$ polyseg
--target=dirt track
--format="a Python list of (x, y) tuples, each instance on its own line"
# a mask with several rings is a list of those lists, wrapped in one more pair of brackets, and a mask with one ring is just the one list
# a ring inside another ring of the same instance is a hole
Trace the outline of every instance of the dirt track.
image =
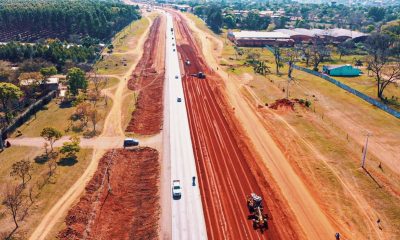
[[(158, 191), (160, 172), (160, 165), (157, 151), (148, 147), (132, 150), (111, 150), (100, 160), (98, 169), (91, 180), (86, 187), (86, 193), (82, 196), (80, 200), (68, 213), (66, 220), (67, 228), (62, 231), (58, 234), (59, 239), (124, 239), (156, 239), (158, 236), (158, 222), (160, 214), (159, 195)], [(109, 181), (112, 191), (108, 194), (108, 186)]]
[(165, 44), (164, 38), (165, 24), (165, 19), (162, 17), (157, 17), (150, 29), (149, 36), (144, 45), (145, 50), (128, 83), (128, 88), (138, 92), (136, 107), (126, 131), (144, 135), (150, 135), (158, 133), (162, 127), (163, 101), (164, 67), (164, 51), (160, 51)]
[[(179, 14), (174, 14), (175, 20), (178, 27), (177, 31), (178, 49), (182, 59), (187, 59), (191, 60), (191, 66), (185, 65), (185, 73), (183, 81), (191, 131), (194, 148), (205, 217), (207, 226), (208, 239), (298, 239), (290, 223), (278, 230), (273, 218), (286, 218), (283, 212), (276, 204), (280, 201), (275, 198), (273, 192), (266, 181), (261, 178), (262, 174), (255, 164), (251, 153), (245, 143), (245, 138), (232, 115), (226, 102), (218, 88), (214, 88), (210, 82), (217, 77), (204, 61), (188, 27)], [(248, 214), (245, 197), (252, 192), (263, 195), (267, 205), (271, 202), (274, 209), (269, 208), (268, 213), (272, 218), (269, 222), (270, 229), (263, 234), (253, 229), (251, 220), (247, 220)], [(192, 77), (189, 74), (204, 71), (208, 77), (204, 80)], [(263, 193), (269, 192), (268, 197)]]

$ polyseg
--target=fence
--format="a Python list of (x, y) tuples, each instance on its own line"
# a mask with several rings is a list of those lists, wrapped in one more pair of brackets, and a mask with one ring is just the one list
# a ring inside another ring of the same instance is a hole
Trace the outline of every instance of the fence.
[[(382, 103), (352, 88), (345, 84), (341, 83), (341, 82), (326, 75), (306, 68), (295, 65), (294, 64), (293, 68), (313, 75), (321, 78), (328, 81), (360, 98), (369, 103), (394, 116), (397, 118), (400, 118), (400, 112), (393, 109)], [(270, 46), (266, 46), (264, 47), (273, 53), (274, 53), (274, 49)]]
[(353, 94), (367, 102), (394, 116), (397, 118), (400, 118), (400, 112), (393, 109), (382, 103), (354, 89), (343, 83), (324, 74), (302, 67), (295, 65), (294, 68), (295, 69), (314, 75), (328, 81), (345, 90)]
[(34, 114), (41, 109), (41, 107), (50, 102), (50, 100), (56, 96), (56, 90), (53, 90), (30, 106), (30, 107), (25, 110), (18, 116), (6, 127), (1, 130), (0, 131), (1, 138), (0, 139), (0, 147), (2, 144), (2, 140), (7, 138), (9, 133), (13, 132), (14, 130), (20, 126), (25, 122)]

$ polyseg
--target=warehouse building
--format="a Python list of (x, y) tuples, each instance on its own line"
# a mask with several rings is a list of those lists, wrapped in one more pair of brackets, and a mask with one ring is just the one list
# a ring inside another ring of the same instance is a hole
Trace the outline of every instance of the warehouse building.
[(228, 32), (228, 38), (238, 46), (249, 47), (263, 46), (268, 45), (291, 46), (295, 43), (299, 43), (310, 42), (317, 38), (318, 38), (325, 42), (330, 43), (337, 44), (345, 41), (351, 39), (356, 42), (364, 41), (369, 35), (363, 33), (339, 28), (323, 30), (321, 29), (313, 29), (295, 28), (293, 29), (278, 29), (271, 32), (249, 31), (232, 32)]
[(337, 28), (324, 30), (322, 29), (312, 29), (297, 28), (293, 29), (278, 29), (273, 31), (280, 32), (288, 34), (296, 43), (301, 42), (311, 41), (317, 37), (327, 42), (335, 43), (339, 43), (351, 39), (356, 42), (364, 41), (367, 38), (368, 34), (360, 33), (362, 32), (353, 31), (346, 29)]
[(228, 39), (230, 40), (238, 46), (245, 47), (262, 47), (268, 45), (289, 46), (293, 46), (294, 42), (290, 37), (290, 36), (284, 33), (276, 32), (271, 32), (249, 31), (241, 31), (239, 32), (228, 32)]

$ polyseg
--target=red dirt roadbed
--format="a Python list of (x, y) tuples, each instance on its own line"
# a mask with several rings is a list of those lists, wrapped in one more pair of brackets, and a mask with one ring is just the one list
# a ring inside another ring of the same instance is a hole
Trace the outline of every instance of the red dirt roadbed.
[[(282, 226), (278, 230), (273, 218), (286, 218), (279, 209), (271, 213), (267, 203), (275, 201), (274, 207), (278, 202), (270, 187), (263, 177), (246, 143), (247, 138), (243, 136), (234, 117), (233, 113), (219, 89), (215, 84), (217, 77), (206, 64), (200, 52), (184, 19), (178, 14), (173, 14), (175, 18), (175, 26), (179, 34), (177, 38), (178, 48), (182, 60), (190, 59), (191, 65), (184, 64), (185, 73), (183, 77), (184, 92), (189, 116), (189, 120), (197, 167), (208, 236), (209, 239), (296, 239), (296, 235), (290, 225)], [(267, 207), (265, 211), (272, 217), (269, 222), (269, 228), (266, 232), (262, 233), (253, 229), (251, 220), (248, 220), (248, 213), (245, 196), (253, 192), (263, 196), (264, 203)], [(201, 71), (207, 75), (206, 79), (195, 78), (189, 75)], [(270, 193), (265, 196), (265, 192)]]

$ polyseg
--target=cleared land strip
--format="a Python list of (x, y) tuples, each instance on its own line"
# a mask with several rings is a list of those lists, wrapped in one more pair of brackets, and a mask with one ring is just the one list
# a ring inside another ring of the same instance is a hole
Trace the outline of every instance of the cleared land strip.
[(164, 51), (160, 50), (164, 48), (165, 43), (164, 39), (165, 25), (165, 19), (162, 17), (157, 17), (154, 22), (150, 30), (149, 36), (144, 45), (144, 53), (128, 82), (128, 87), (129, 89), (137, 92), (136, 107), (135, 111), (132, 114), (132, 118), (126, 130), (128, 132), (133, 132), (137, 134), (148, 135), (159, 133), (162, 127), (163, 113), (163, 90), (165, 71)]
[[(246, 205), (246, 195), (254, 192), (264, 197), (267, 201), (275, 201), (274, 195), (266, 182), (260, 182), (253, 173), (261, 174), (253, 162), (252, 155), (246, 145), (242, 134), (235, 128), (235, 124), (230, 112), (225, 110), (228, 106), (217, 90), (211, 87), (210, 82), (214, 77), (211, 70), (205, 63), (197, 48), (191, 32), (184, 21), (178, 14), (174, 14), (179, 35), (178, 42), (178, 50), (183, 60), (190, 59), (191, 65), (185, 65), (185, 73), (183, 80), (186, 105), (188, 109), (192, 140), (195, 147), (195, 154), (198, 171), (208, 235), (209, 239), (298, 239), (292, 229), (289, 221), (282, 232), (278, 230), (274, 222), (274, 218), (285, 218), (281, 211), (269, 212), (271, 218), (267, 232), (263, 234), (253, 229), (251, 220), (247, 218), (249, 214)], [(203, 70), (207, 75), (207, 79), (201, 79), (195, 78), (189, 75)], [(267, 189), (268, 195), (264, 194), (259, 185), (263, 183), (263, 189)]]

